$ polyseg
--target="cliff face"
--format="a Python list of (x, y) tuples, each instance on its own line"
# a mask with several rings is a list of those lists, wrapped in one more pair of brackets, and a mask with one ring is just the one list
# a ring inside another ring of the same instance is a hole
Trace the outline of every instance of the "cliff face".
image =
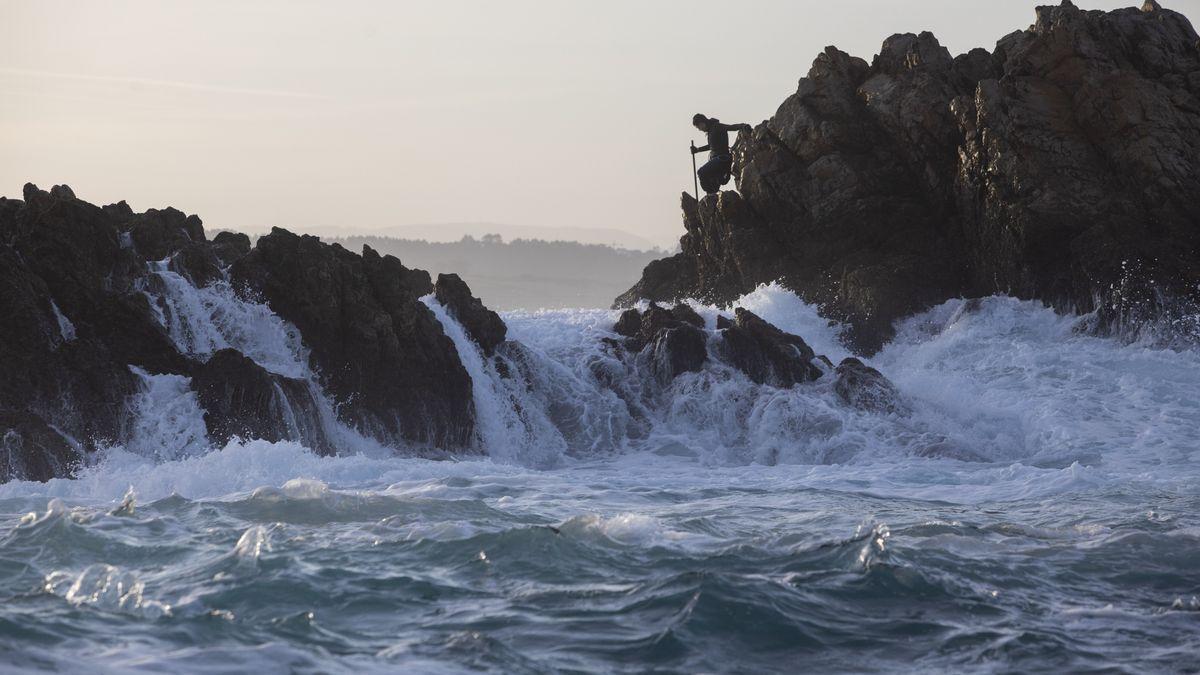
[(1062, 310), (1099, 311), (1100, 327), (1170, 311), (1170, 304), (1196, 298), (1200, 273), (1200, 38), (1186, 18), (1149, 0), (1144, 7), (1105, 12), (1080, 10), (1067, 0), (1057, 7), (1038, 7), (1035, 25), (1002, 38), (992, 53), (979, 49), (954, 58), (928, 33), (892, 36), (871, 64), (829, 47), (771, 119), (740, 135), (734, 150), (738, 190), (696, 201), (684, 194), (682, 253), (648, 265), (640, 282), (616, 301), (622, 307), (642, 298), (661, 301), (690, 297), (722, 303), (777, 279), (851, 328), (847, 337), (863, 351), (874, 351), (891, 337), (894, 320), (952, 297), (1004, 293), (1043, 300)]

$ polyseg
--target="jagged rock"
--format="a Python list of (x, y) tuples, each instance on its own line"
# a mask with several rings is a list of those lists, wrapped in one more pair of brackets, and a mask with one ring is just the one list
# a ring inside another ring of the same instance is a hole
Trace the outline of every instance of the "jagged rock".
[(734, 325), (723, 330), (721, 348), (723, 358), (744, 373), (757, 384), (767, 384), (784, 388), (818, 379), (823, 375), (822, 369), (815, 365), (816, 355), (802, 338), (782, 331), (744, 308), (736, 308)]
[[(614, 332), (628, 338), (624, 346), (629, 352), (642, 354), (660, 381), (665, 384), (684, 372), (698, 372), (707, 360), (707, 335), (703, 329), (703, 319), (688, 305), (678, 305), (670, 310), (652, 302), (644, 313), (632, 308), (623, 313), (614, 327)], [(614, 343), (619, 350), (621, 343)]]
[(420, 275), (406, 269), (393, 256), (380, 257), (368, 248), (361, 257), (337, 245), (323, 244), (316, 236), (298, 236), (278, 228), (260, 238), (252, 251), (235, 262), (229, 271), (235, 284), (262, 297), (277, 314), (297, 327), (327, 390), (339, 401), (338, 414), (363, 432), (382, 440), (402, 440), (452, 451), (469, 449), (475, 429), (471, 381), (454, 346), (431, 311), (418, 298)]
[[(734, 150), (739, 193), (728, 192), (699, 201), (684, 196), (681, 254), (649, 264), (637, 285), (617, 299), (618, 308), (645, 299), (668, 302), (688, 297), (726, 303), (762, 284), (777, 281), (851, 326), (847, 338), (862, 351), (872, 352), (892, 336), (894, 320), (953, 297), (1004, 293), (1043, 300), (1060, 309), (1087, 312), (1103, 306), (1102, 323), (1113, 324), (1164, 310), (1172, 297), (1194, 297), (1200, 280), (1200, 138), (1200, 51), (1196, 32), (1184, 16), (1148, 1), (1144, 7), (1104, 12), (1080, 10), (1069, 3), (1038, 8), (1035, 26), (1002, 38), (991, 55), (980, 48), (954, 58), (928, 33), (891, 36), (871, 64), (829, 47), (771, 119), (740, 135)], [(1124, 278), (1123, 288), (1149, 289), (1134, 304), (1114, 290)]]
[[(147, 300), (135, 287), (135, 280), (146, 268), (134, 253), (119, 246), (118, 216), (76, 198), (69, 190), (42, 191), (30, 183), (24, 187), (24, 200), (4, 200), (0, 208), (0, 356), (0, 414), (13, 421), (17, 434), (8, 445), (9, 465), (23, 465), (26, 477), (42, 479), (67, 473), (61, 437), (73, 439), (84, 453), (121, 440), (128, 418), (127, 400), (140, 386), (129, 366), (138, 366), (150, 372), (185, 372), (189, 365), (156, 320)], [(51, 425), (53, 434), (38, 425)]]
[(619, 335), (630, 338), (634, 337), (640, 332), (642, 320), (641, 313), (638, 309), (631, 308), (623, 312), (614, 326), (613, 331)]
[(241, 232), (221, 231), (213, 239), (213, 250), (220, 261), (227, 267), (251, 251), (251, 242), (249, 236)]
[(103, 206), (102, 210), (114, 219), (118, 225), (123, 225), (133, 219), (136, 215), (126, 201), (123, 200), (116, 203)]
[(718, 315), (716, 321), (716, 326), (717, 330), (724, 330), (730, 328), (734, 326), (733, 320), (728, 317), (724, 315)]
[(31, 413), (22, 411), (0, 410), (0, 482), (19, 480), (47, 481), (52, 478), (70, 476), (79, 463), (80, 457), (68, 439), (49, 425), (44, 419)]
[(439, 274), (435, 288), (435, 297), (463, 327), (469, 337), (478, 344), (486, 355), (493, 355), (496, 347), (506, 339), (507, 327), (497, 313), (485, 307), (481, 301), (473, 296), (467, 284), (456, 274)]
[(668, 383), (683, 373), (700, 371), (708, 357), (707, 348), (707, 335), (703, 330), (685, 321), (671, 328), (665, 328), (658, 331), (644, 349), (643, 353), (648, 353), (652, 367), (661, 382)]
[(908, 413), (908, 408), (895, 385), (878, 371), (855, 358), (846, 358), (837, 367), (834, 389), (840, 399), (847, 404), (857, 409), (885, 414), (894, 413)]
[(128, 223), (128, 230), (137, 251), (147, 260), (162, 260), (189, 244), (206, 241), (202, 222), (197, 216), (185, 214), (171, 207), (160, 210), (151, 209), (142, 214), (136, 216)]
[(79, 199), (64, 185), (47, 192), (27, 184), (21, 200), (0, 198), (0, 437), (0, 480), (68, 475), (81, 458), (96, 448), (128, 441), (134, 428), (132, 400), (145, 387), (141, 373), (188, 375), (206, 414), (210, 439), (219, 444), (234, 436), (299, 441), (321, 453), (335, 450), (324, 426), (328, 416), (309, 382), (272, 373), (234, 350), (219, 351), (203, 364), (179, 349), (163, 324), (163, 306), (152, 306), (147, 294), (164, 282), (150, 263), (168, 259), (168, 266), (198, 286), (223, 276), (222, 266), (230, 264), (235, 284), (256, 294), (297, 327), (328, 392), (338, 401), (337, 414), (365, 434), (385, 443), (409, 442), (453, 452), (474, 447), (474, 408), (470, 381), (454, 347), (431, 311), (418, 298), (434, 291), (428, 272), (406, 269), (397, 259), (365, 249), (361, 258), (339, 247), (276, 230), (251, 252), (248, 236), (229, 232), (207, 242), (199, 219), (170, 208), (135, 214), (125, 201), (100, 208)]
[(684, 303), (677, 303), (671, 309), (672, 315), (677, 319), (699, 328), (704, 328), (705, 324), (703, 317), (690, 306)]
[(234, 349), (225, 349), (215, 352), (204, 365), (196, 369), (192, 379), (192, 386), (205, 413), (204, 417), (209, 437), (216, 445), (224, 445), (236, 436), (244, 440), (261, 439), (273, 442), (288, 440), (297, 441), (321, 454), (333, 454), (335, 450), (320, 425), (321, 415), (305, 381), (272, 373)]
[[(194, 215), (188, 215), (169, 207), (161, 210), (152, 209), (123, 220), (121, 225), (128, 233), (138, 254), (150, 262), (168, 260), (168, 268), (186, 278), (197, 286), (205, 286), (223, 277), (221, 270), (222, 263), (213, 246), (206, 241), (201, 219)], [(111, 209), (107, 213), (123, 218), (123, 210)]]

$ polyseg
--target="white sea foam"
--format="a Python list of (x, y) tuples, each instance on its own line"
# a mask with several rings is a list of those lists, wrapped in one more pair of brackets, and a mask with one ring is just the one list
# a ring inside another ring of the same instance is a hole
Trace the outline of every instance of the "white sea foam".
[[(1195, 351), (1158, 350), (1075, 333), (1075, 318), (1058, 315), (1036, 303), (998, 297), (977, 302), (951, 301), (900, 324), (896, 340), (868, 362), (894, 381), (912, 409), (911, 414), (880, 414), (855, 410), (839, 402), (829, 378), (785, 390), (757, 385), (717, 359), (663, 387), (637, 359), (619, 356), (603, 344), (618, 313), (602, 309), (506, 313), (511, 343), (498, 351), (512, 375), (506, 378), (434, 299), (425, 299), (456, 346), (473, 380), (480, 446), (492, 461), (440, 464), (395, 456), (360, 437), (340, 436), (341, 457), (318, 458), (296, 443), (238, 442), (210, 452), (203, 444), (202, 416), (184, 377), (141, 375), (146, 387), (136, 402), (135, 440), (82, 472), (78, 480), (0, 485), (0, 497), (37, 494), (119, 502), (130, 485), (143, 501), (177, 493), (194, 498), (216, 498), (303, 478), (340, 489), (405, 490), (435, 476), (487, 474), (561, 486), (561, 473), (582, 472), (617, 480), (626, 473), (659, 477), (664, 485), (702, 484), (713, 471), (749, 482), (787, 480), (798, 486), (868, 489), (876, 493), (966, 502), (1056, 494), (1132, 480), (1168, 485), (1189, 485), (1197, 449), (1193, 430), (1200, 426), (1200, 358)], [(237, 298), (225, 287), (195, 290), (185, 285), (171, 310), (181, 326), (204, 324), (203, 316), (212, 317), (208, 328), (178, 329), (179, 339), (205, 350), (229, 343), (273, 364), (277, 371), (311, 376), (294, 331), (261, 306)], [(837, 329), (790, 293), (764, 286), (738, 303), (802, 337), (835, 361), (847, 353), (837, 340)], [(697, 306), (712, 327), (719, 309)]]

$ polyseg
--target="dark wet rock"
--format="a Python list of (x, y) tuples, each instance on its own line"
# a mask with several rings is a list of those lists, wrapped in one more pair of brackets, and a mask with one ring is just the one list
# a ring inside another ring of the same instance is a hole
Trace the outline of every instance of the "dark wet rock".
[(123, 200), (116, 203), (103, 206), (102, 210), (110, 216), (119, 226), (123, 226), (134, 218), (136, 214), (128, 204)]
[[(127, 442), (135, 429), (133, 399), (146, 386), (142, 375), (173, 374), (189, 377), (205, 412), (209, 435), (217, 445), (235, 437), (298, 441), (322, 453), (335, 450), (326, 430), (330, 414), (312, 383), (270, 372), (235, 350), (219, 351), (202, 364), (194, 354), (182, 354), (162, 324), (163, 303), (154, 306), (147, 294), (162, 288), (165, 279), (156, 270), (160, 261), (198, 287), (224, 277), (226, 266), (237, 286), (264, 300), (298, 329), (326, 392), (339, 403), (335, 414), (363, 433), (385, 443), (424, 445), (455, 453), (475, 446), (472, 385), (452, 343), (421, 297), (435, 291), (428, 272), (406, 269), (397, 259), (365, 249), (362, 256), (277, 229), (252, 250), (248, 236), (226, 232), (207, 242), (200, 219), (170, 208), (136, 213), (123, 201), (100, 208), (81, 200), (65, 185), (44, 191), (29, 183), (19, 199), (0, 199), (0, 480), (68, 475), (81, 459), (98, 447)], [(470, 306), (484, 317), (482, 327), (487, 328), (487, 308)]]
[(170, 258), (168, 265), (168, 269), (177, 273), (190, 281), (194, 286), (203, 287), (225, 278), (222, 269), (222, 261), (217, 255), (214, 247), (206, 244), (187, 244), (173, 254)]
[(904, 414), (910, 411), (895, 385), (877, 370), (854, 358), (847, 358), (837, 366), (834, 390), (843, 402), (857, 409), (884, 414)]
[(47, 481), (52, 478), (70, 476), (78, 465), (81, 458), (69, 439), (49, 425), (43, 418), (25, 411), (0, 410), (0, 482), (15, 480)]
[(456, 274), (439, 274), (435, 287), (435, 298), (462, 326), (470, 338), (477, 343), (486, 355), (493, 355), (496, 347), (506, 339), (507, 327), (497, 313), (484, 306), (482, 301), (472, 295), (469, 286)]
[(677, 303), (671, 308), (671, 312), (674, 317), (679, 320), (699, 328), (705, 328), (705, 322), (701, 315), (693, 309), (690, 305), (683, 303)]
[(230, 271), (235, 284), (264, 299), (277, 314), (297, 327), (326, 390), (339, 401), (338, 416), (368, 435), (386, 441), (401, 440), (451, 451), (465, 450), (471, 446), (475, 429), (471, 382), (454, 346), (431, 311), (419, 299), (429, 275), (405, 269), (393, 256), (381, 256), (366, 248), (362, 257), (312, 236), (299, 236), (278, 228), (259, 239), (253, 251), (235, 262)]
[(641, 312), (636, 309), (632, 308), (623, 312), (614, 326), (613, 331), (619, 335), (629, 338), (637, 336), (640, 331), (642, 319)]
[[(1, 200), (0, 211), (0, 414), (13, 421), (16, 435), (8, 445), (9, 465), (26, 467), (28, 477), (40, 479), (67, 473), (60, 436), (71, 440), (69, 445), (85, 452), (122, 439), (128, 419), (128, 398), (140, 389), (130, 365), (152, 372), (185, 372), (190, 361), (179, 354), (157, 320), (145, 296), (136, 290), (135, 281), (145, 273), (145, 265), (133, 252), (120, 247), (119, 221), (113, 214), (76, 198), (67, 188), (43, 191), (31, 184), (25, 186), (24, 200)], [(52, 435), (38, 424), (52, 425)]]
[(672, 327), (659, 330), (645, 347), (643, 353), (648, 353), (650, 362), (661, 382), (669, 382), (685, 372), (699, 372), (707, 360), (707, 333), (689, 323), (682, 322)]
[(1035, 26), (1002, 38), (991, 53), (980, 48), (953, 58), (930, 33), (893, 35), (870, 64), (833, 48), (827, 48), (772, 118), (739, 137), (734, 149), (738, 192), (682, 201), (684, 229), (679, 255), (649, 264), (637, 285), (616, 301), (626, 307), (643, 298), (667, 303), (688, 297), (723, 303), (776, 280), (851, 327), (846, 338), (868, 353), (892, 337), (894, 320), (954, 297), (1004, 293), (1043, 300), (1060, 309), (1087, 312), (1101, 307), (1100, 325), (1138, 324), (1176, 298), (1196, 295), (1200, 277), (1200, 65), (1197, 33), (1183, 15), (1149, 2), (1141, 10), (1083, 11), (1066, 2), (1037, 9)]
[(644, 313), (632, 308), (622, 314), (613, 331), (628, 338), (624, 344), (611, 340), (618, 354), (625, 351), (641, 355), (662, 383), (668, 383), (683, 372), (698, 372), (707, 360), (707, 333), (703, 330), (704, 320), (688, 305), (678, 305), (670, 310), (652, 302)]
[(176, 209), (169, 207), (161, 210), (151, 209), (134, 217), (128, 224), (128, 231), (138, 253), (148, 260), (164, 260), (182, 248), (194, 243), (206, 242), (202, 221), (196, 215), (188, 215)]
[(126, 233), (138, 254), (148, 262), (167, 260), (168, 269), (179, 274), (198, 287), (206, 286), (224, 277), (221, 271), (222, 263), (215, 249), (206, 239), (201, 220), (196, 215), (188, 215), (174, 208), (154, 209), (127, 217), (124, 213), (129, 208), (126, 204), (124, 209), (105, 207)]
[(209, 437), (217, 446), (223, 446), (235, 437), (245, 440), (260, 439), (270, 441), (297, 441), (322, 454), (333, 454), (334, 448), (321, 427), (321, 414), (306, 381), (271, 373), (238, 351), (225, 348), (213, 354), (208, 361), (194, 372), (191, 384), (205, 413), (204, 417)]
[(248, 235), (239, 232), (223, 231), (216, 234), (213, 240), (213, 249), (215, 254), (226, 267), (251, 251), (251, 241)]
[(724, 315), (718, 315), (716, 321), (716, 326), (717, 330), (724, 330), (730, 328), (734, 326), (733, 320), (728, 317)]
[(784, 388), (818, 379), (823, 375), (823, 370), (814, 363), (817, 358), (814, 352), (801, 337), (782, 331), (744, 308), (736, 308), (734, 325), (722, 331), (721, 356), (729, 363), (743, 372), (755, 383), (771, 385)]

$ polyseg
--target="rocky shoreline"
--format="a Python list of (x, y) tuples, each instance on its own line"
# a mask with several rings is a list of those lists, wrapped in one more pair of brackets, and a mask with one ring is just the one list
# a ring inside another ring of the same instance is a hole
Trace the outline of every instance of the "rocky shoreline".
[(931, 33), (892, 35), (871, 63), (829, 46), (772, 118), (741, 134), (734, 148), (737, 189), (697, 200), (684, 194), (681, 253), (648, 265), (639, 283), (616, 300), (616, 308), (644, 299), (670, 303), (687, 297), (725, 304), (763, 284), (777, 281), (849, 326), (847, 342), (868, 355), (892, 338), (894, 321), (951, 298), (1005, 294), (1044, 301), (1059, 310), (1096, 314), (1092, 328), (1101, 334), (1195, 312), (1200, 294), (1200, 39), (1186, 17), (1148, 0), (1142, 8), (1087, 12), (1064, 0), (1060, 6), (1037, 7), (1035, 25), (1002, 37), (992, 52), (979, 48), (953, 58)]
[[(299, 442), (320, 455), (344, 452), (345, 432), (396, 451), (443, 457), (486, 452), (472, 380), (460, 349), (476, 350), (485, 369), (527, 391), (537, 387), (536, 357), (508, 337), (504, 320), (480, 301), (458, 275), (442, 274), (437, 280), (365, 245), (361, 254), (278, 228), (253, 243), (244, 235), (224, 231), (209, 240), (199, 218), (171, 208), (136, 213), (124, 202), (99, 208), (80, 199), (65, 185), (44, 192), (30, 183), (20, 200), (0, 198), (0, 317), (0, 438), (0, 480), (69, 477), (101, 448), (135, 445), (139, 430), (161, 417), (185, 429), (169, 448), (151, 447), (143, 450), (159, 458), (223, 447), (233, 439)], [(712, 357), (744, 372), (755, 383), (784, 388), (838, 374), (803, 342), (742, 309), (712, 332), (687, 304), (668, 309), (652, 305), (624, 313), (607, 344), (631, 365), (628, 373), (648, 372), (665, 390), (679, 374), (698, 371)], [(156, 386), (202, 415), (201, 429), (188, 431), (171, 403), (156, 398)], [(428, 303), (437, 303), (461, 328), (469, 342), (455, 344)], [(638, 394), (619, 381), (607, 385), (634, 410), (645, 407)], [(251, 340), (245, 332), (267, 331)]]

